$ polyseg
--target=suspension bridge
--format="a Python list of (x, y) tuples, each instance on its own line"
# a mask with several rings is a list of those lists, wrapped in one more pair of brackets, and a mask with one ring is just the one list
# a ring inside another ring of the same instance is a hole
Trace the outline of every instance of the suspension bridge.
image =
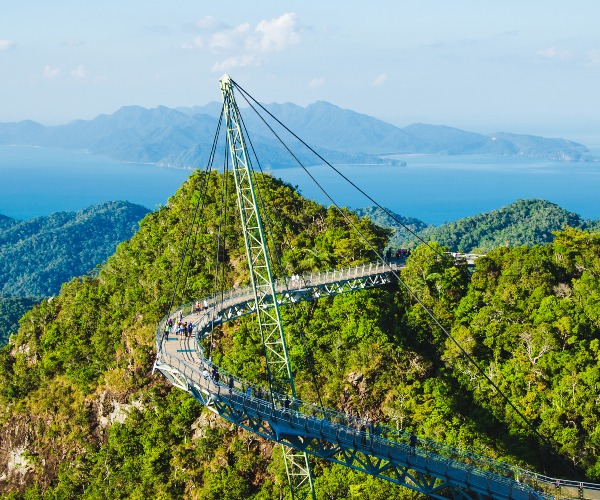
[[(563, 498), (600, 499), (600, 485), (551, 478), (430, 440), (416, 437), (391, 427), (370, 424), (355, 416), (323, 407), (297, 398), (279, 309), (299, 303), (372, 288), (397, 286), (403, 261), (378, 261), (347, 268), (278, 279), (273, 277), (259, 206), (253, 184), (253, 174), (247, 152), (241, 118), (233, 94), (234, 82), (225, 75), (221, 80), (227, 137), (252, 285), (215, 294), (169, 310), (159, 323), (156, 332), (157, 354), (154, 366), (176, 387), (189, 393), (211, 411), (242, 428), (282, 445), (292, 498), (316, 498), (309, 456), (334, 462), (436, 498), (493, 499), (540, 499)], [(244, 379), (213, 363), (203, 347), (216, 328), (247, 315), (256, 315), (265, 353), (268, 378), (267, 385)], [(192, 334), (175, 333), (167, 327), (171, 319), (193, 325)], [(477, 256), (452, 255), (471, 263)]]

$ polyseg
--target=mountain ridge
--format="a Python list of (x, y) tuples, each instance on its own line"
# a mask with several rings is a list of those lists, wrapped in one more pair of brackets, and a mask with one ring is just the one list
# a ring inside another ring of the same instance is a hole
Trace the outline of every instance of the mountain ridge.
[[(371, 207), (355, 210), (360, 216), (367, 216), (374, 222), (395, 231), (390, 240), (390, 248), (410, 248), (424, 241), (434, 241), (446, 247), (451, 251), (464, 252), (484, 252), (501, 247), (528, 246), (550, 243), (554, 240), (554, 233), (568, 227), (593, 232), (600, 231), (600, 220), (585, 220), (574, 212), (570, 212), (556, 204), (540, 199), (522, 199), (497, 209), (445, 223), (439, 226), (429, 225), (417, 219), (392, 213), (400, 224), (376, 207)], [(410, 232), (403, 227), (408, 226)]]
[[(389, 156), (404, 154), (482, 154), (519, 156), (564, 161), (595, 161), (594, 157), (584, 145), (568, 140), (502, 132), (487, 134), (466, 131), (443, 125), (414, 124), (401, 128), (371, 116), (340, 107), (325, 101), (318, 101), (305, 107), (290, 103), (262, 105), (331, 163), (366, 164), (400, 162)], [(122, 107), (111, 114), (102, 114), (90, 120), (76, 120), (64, 125), (46, 126), (29, 120), (13, 123), (0, 123), (0, 144), (14, 144), (88, 150), (93, 153), (106, 155), (117, 160), (151, 163), (187, 168), (203, 165), (208, 161), (220, 110), (219, 103), (210, 103), (204, 106), (169, 108), (165, 106), (150, 108), (135, 105)], [(272, 136), (263, 122), (248, 108), (243, 108), (241, 112), (245, 122), (254, 133), (252, 139), (261, 160), (274, 169), (298, 165)], [(305, 165), (322, 163), (320, 159), (303, 148), (297, 155)], [(278, 133), (287, 134), (277, 123), (268, 118)]]
[[(76, 276), (84, 275), (111, 255), (115, 251), (117, 244), (131, 237), (135, 232), (141, 219), (150, 211), (143, 206), (121, 201), (93, 205), (77, 212), (56, 212), (52, 214), (23, 221), (12, 219), (4, 216), (0, 217), (0, 297), (38, 297), (54, 295), (58, 293), (62, 284)], [(1, 223), (8, 218), (7, 224)]]

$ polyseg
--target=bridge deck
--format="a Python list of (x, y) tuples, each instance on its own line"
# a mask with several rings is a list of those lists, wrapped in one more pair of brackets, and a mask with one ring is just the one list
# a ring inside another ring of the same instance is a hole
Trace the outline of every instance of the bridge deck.
[[(194, 323), (194, 336), (174, 335), (164, 336), (165, 317), (157, 329), (158, 356), (155, 365), (174, 385), (189, 392), (209, 408), (228, 420), (251, 431), (322, 458), (349, 466), (439, 498), (443, 489), (470, 491), (481, 497), (509, 499), (572, 498), (600, 499), (600, 486), (552, 479), (423, 439), (417, 448), (410, 448), (407, 434), (385, 427), (367, 430), (364, 422), (355, 417), (301, 401), (286, 401), (287, 395), (272, 394), (265, 388), (228, 373), (205, 358), (199, 339), (204, 337), (217, 325), (253, 312), (253, 290), (249, 287), (230, 292), (221, 298), (208, 297), (208, 309), (197, 310), (192, 303), (181, 307), (172, 317), (177, 318), (180, 311), (185, 321)], [(395, 282), (394, 272), (402, 266), (402, 262), (390, 264), (372, 263), (345, 269), (302, 276), (298, 279), (276, 281), (277, 300), (281, 305)], [(210, 375), (214, 367), (220, 372), (218, 384)]]

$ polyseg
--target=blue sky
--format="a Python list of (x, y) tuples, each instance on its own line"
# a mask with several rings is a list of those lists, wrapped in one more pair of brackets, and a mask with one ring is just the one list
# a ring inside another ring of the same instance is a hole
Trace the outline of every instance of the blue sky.
[(0, 20), (0, 122), (32, 119), (50, 125), (116, 111), (120, 106), (136, 104), (148, 107), (201, 105), (220, 99), (218, 80), (226, 71), (261, 102), (293, 102), (304, 106), (319, 99), (375, 116), (401, 126), (416, 122), (444, 124), (481, 132), (508, 131), (546, 135), (560, 135), (594, 145), (600, 144), (600, 1), (504, 0), (325, 1), (284, 2), (280, 1), (226, 2), (131, 0), (84, 2), (72, 0), (3, 2)]

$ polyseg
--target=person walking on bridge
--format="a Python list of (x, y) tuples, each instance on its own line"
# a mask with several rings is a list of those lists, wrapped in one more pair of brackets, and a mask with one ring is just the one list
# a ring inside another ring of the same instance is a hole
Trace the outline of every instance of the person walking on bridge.
[(417, 443), (417, 438), (415, 434), (411, 432), (409, 439), (409, 444), (411, 449), (410, 451), (411, 455), (414, 455), (415, 454), (415, 450)]

